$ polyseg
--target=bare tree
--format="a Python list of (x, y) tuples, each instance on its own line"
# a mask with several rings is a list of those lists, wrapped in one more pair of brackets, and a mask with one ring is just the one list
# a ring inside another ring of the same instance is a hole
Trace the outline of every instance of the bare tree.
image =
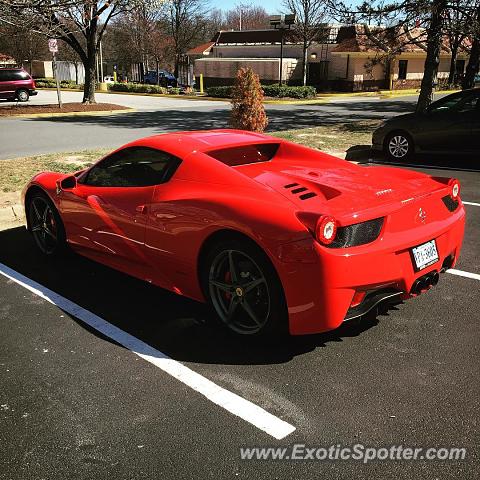
[(199, 40), (203, 40), (207, 25), (206, 18), (206, 4), (201, 0), (169, 0), (164, 7), (165, 18), (168, 25), (168, 35), (172, 38), (172, 42), (174, 58), (174, 75), (178, 78), (180, 56), (183, 54)]
[(9, 24), (0, 24), (0, 36), (2, 40), (2, 52), (13, 57), (18, 65), (28, 69), (32, 74), (32, 63), (34, 59), (47, 58), (50, 56), (46, 45), (46, 39), (41, 35), (24, 26), (19, 27)]
[(477, 1), (474, 11), (470, 18), (471, 22), (469, 22), (470, 28), (470, 36), (471, 44), (469, 60), (462, 84), (462, 89), (472, 88), (474, 85), (474, 79), (480, 68), (480, 2)]
[(246, 3), (242, 3), (225, 13), (225, 29), (242, 30), (252, 30), (269, 28), (269, 18), (268, 14), (264, 8), (260, 6), (256, 6)]
[(296, 14), (296, 22), (294, 30), (302, 42), (302, 71), (303, 85), (307, 85), (307, 75), (308, 49), (314, 41), (319, 37), (325, 26), (326, 12), (325, 4), (317, 0), (284, 0), (283, 5), (287, 9), (292, 13)]
[(100, 43), (106, 28), (113, 17), (138, 5), (139, 0), (54, 0), (50, 1), (36, 0), (0, 0), (0, 18), (2, 22), (18, 26), (23, 26), (46, 36), (61, 39), (77, 52), (85, 68), (85, 79), (83, 103), (95, 103), (96, 67), (96, 58)]

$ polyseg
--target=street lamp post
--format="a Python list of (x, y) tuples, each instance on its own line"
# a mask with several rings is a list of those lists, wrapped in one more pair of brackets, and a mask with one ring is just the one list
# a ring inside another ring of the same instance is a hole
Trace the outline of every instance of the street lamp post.
[(282, 85), (283, 79), (283, 55), (284, 39), (284, 35), (287, 30), (290, 30), (291, 26), (295, 23), (296, 19), (296, 14), (283, 14), (279, 15), (275, 15), (270, 17), (270, 25), (275, 29), (280, 31), (280, 53), (279, 76), (279, 85)]

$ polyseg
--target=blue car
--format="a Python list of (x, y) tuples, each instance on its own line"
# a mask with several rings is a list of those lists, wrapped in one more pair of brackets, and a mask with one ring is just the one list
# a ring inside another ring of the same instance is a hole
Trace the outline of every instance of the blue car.
[(157, 83), (161, 86), (166, 87), (177, 87), (177, 80), (172, 73), (165, 70), (159, 70), (159, 82), (157, 82), (157, 71), (155, 70), (149, 70), (144, 76), (144, 84), (158, 85)]

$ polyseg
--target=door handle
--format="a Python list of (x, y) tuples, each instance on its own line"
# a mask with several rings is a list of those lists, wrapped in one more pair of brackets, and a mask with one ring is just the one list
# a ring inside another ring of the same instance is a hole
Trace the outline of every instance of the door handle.
[(136, 207), (136, 212), (143, 214), (146, 214), (147, 212), (147, 206), (145, 205), (140, 205)]

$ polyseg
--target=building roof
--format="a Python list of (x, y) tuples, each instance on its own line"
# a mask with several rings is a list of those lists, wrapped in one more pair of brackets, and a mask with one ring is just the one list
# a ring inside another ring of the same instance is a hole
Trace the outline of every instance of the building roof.
[[(371, 54), (388, 52), (405, 53), (418, 53), (425, 54), (426, 50), (426, 46), (427, 34), (425, 28), (414, 28), (408, 29), (404, 27), (397, 28), (373, 27), (365, 25), (355, 25), (341, 28), (337, 37), (338, 45), (331, 50), (332, 53), (364, 53)], [(442, 53), (450, 53), (450, 49), (448, 39), (444, 37), (441, 48)]]
[(210, 42), (204, 43), (193, 48), (187, 51), (187, 55), (205, 55), (209, 53), (210, 51), (212, 46), (215, 45), (215, 44), (214, 40)]
[(14, 62), (14, 59), (10, 56), (6, 54), (0, 53), (0, 61), (3, 62)]

